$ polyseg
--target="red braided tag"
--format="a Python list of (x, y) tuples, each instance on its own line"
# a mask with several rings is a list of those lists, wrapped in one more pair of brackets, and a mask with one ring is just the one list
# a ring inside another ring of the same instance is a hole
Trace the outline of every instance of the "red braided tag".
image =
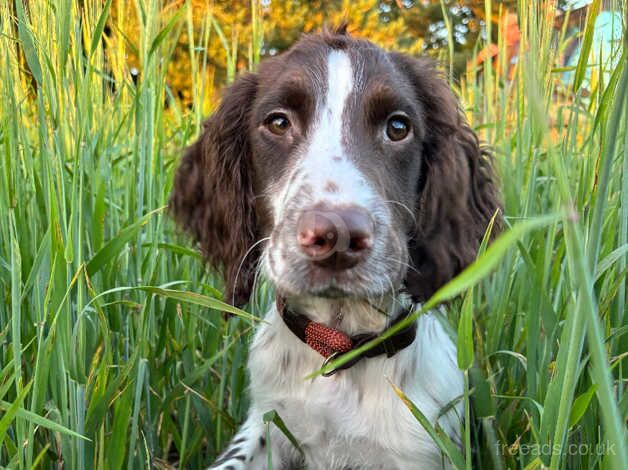
[(307, 344), (326, 358), (335, 353), (344, 353), (352, 349), (352, 341), (347, 335), (339, 331), (316, 322), (310, 322), (305, 329), (305, 336)]

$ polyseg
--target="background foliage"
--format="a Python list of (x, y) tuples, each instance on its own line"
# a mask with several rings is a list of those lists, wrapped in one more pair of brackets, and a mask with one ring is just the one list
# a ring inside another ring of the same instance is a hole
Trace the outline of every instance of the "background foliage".
[[(626, 360), (627, 342), (626, 287), (628, 239), (628, 70), (625, 44), (616, 44), (616, 68), (593, 59), (593, 19), (603, 3), (618, 10), (618, 2), (594, 1), (579, 27), (584, 52), (576, 66), (565, 69), (561, 56), (570, 40), (564, 28), (556, 28), (557, 1), (408, 1), (250, 2), (66, 0), (29, 2), (2, 0), (0, 4), (0, 465), (9, 468), (200, 468), (216, 455), (245, 416), (247, 407), (245, 363), (247, 338), (271, 294), (263, 288), (245, 312), (227, 320), (221, 316), (220, 285), (204, 268), (190, 242), (179, 236), (164, 211), (175, 166), (184, 147), (197, 135), (201, 121), (215, 107), (219, 88), (243, 69), (254, 69), (261, 57), (283, 51), (303, 32), (348, 18), (351, 31), (388, 48), (433, 55), (441, 60), (473, 126), (493, 146), (504, 193), (506, 224), (515, 228), (491, 247), (472, 269), (438, 295), (460, 294), (449, 310), (452, 324), (459, 327), (460, 366), (469, 380), (464, 400), (469, 416), (464, 426), (465, 449), (447, 450), (457, 465), (469, 468), (628, 468), (626, 449)], [(503, 58), (507, 50), (499, 22), (508, 7), (517, 14), (521, 37), (520, 54), (511, 73), (484, 62), (479, 70), (467, 67), (490, 40)]]

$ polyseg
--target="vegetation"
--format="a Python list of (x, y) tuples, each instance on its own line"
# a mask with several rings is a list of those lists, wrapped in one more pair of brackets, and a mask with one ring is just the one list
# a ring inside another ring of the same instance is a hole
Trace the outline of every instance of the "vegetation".
[[(173, 170), (185, 145), (197, 135), (202, 119), (216, 103), (215, 87), (231, 79), (240, 68), (254, 68), (261, 55), (274, 53), (269, 46), (286, 24), (300, 30), (309, 12), (305, 3), (273, 2), (268, 6), (220, 2), (212, 9), (193, 1), (164, 4), (158, 0), (23, 2), (0, 1), (0, 468), (199, 468), (217, 454), (246, 415), (247, 404), (245, 363), (248, 337), (270, 295), (264, 287), (250, 307), (228, 319), (221, 314), (220, 285), (204, 268), (197, 252), (176, 231), (165, 211)], [(628, 468), (626, 445), (628, 321), (626, 295), (628, 244), (628, 56), (625, 37), (617, 67), (605, 74), (604, 64), (587, 61), (594, 14), (602, 2), (594, 0), (584, 34), (585, 50), (566, 87), (560, 80), (566, 70), (557, 66), (566, 39), (553, 28), (556, 0), (517, 2), (522, 51), (511, 78), (485, 62), (480, 74), (470, 69), (454, 83), (474, 128), (493, 146), (502, 183), (507, 232), (482, 254), (476, 264), (436, 294), (436, 300), (455, 298), (448, 310), (452, 324), (458, 326), (459, 362), (468, 379), (464, 449), (453, 448), (432, 429), (450, 459), (459, 467), (535, 469)], [(359, 34), (416, 54), (423, 46), (418, 33), (416, 45), (393, 42), (405, 14), (396, 1), (388, 30), (381, 22), (356, 24)], [(366, 19), (380, 3), (361, 0), (355, 5)], [(434, 50), (450, 68), (456, 51), (448, 47)], [(505, 53), (500, 30), (488, 21), (486, 38), (496, 35), (501, 54)], [(502, 11), (497, 2), (483, 0), (484, 17)], [(172, 82), (173, 69), (190, 80), (183, 87)], [(432, 426), (410, 402), (419, 426)], [(473, 55), (485, 44), (478, 34), (469, 53)], [(445, 22), (449, 38), (454, 20)], [(583, 80), (588, 67), (592, 80)]]

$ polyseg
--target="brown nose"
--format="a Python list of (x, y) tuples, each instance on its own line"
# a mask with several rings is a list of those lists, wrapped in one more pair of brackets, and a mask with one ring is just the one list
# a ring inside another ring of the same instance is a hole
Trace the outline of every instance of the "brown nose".
[(297, 228), (297, 239), (302, 251), (316, 265), (337, 270), (347, 269), (353, 267), (365, 257), (371, 247), (373, 238), (373, 221), (364, 210), (353, 206), (340, 208), (325, 208), (308, 210), (303, 212), (298, 221)]

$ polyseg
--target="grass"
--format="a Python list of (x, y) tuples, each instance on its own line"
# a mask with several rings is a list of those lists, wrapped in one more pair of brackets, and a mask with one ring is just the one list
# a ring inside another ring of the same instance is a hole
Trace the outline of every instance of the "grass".
[[(176, 232), (165, 211), (173, 170), (184, 146), (197, 134), (211, 84), (203, 73), (207, 43), (216, 35), (226, 48), (228, 78), (235, 74), (237, 43), (229, 41), (211, 16), (194, 32), (190, 2), (164, 14), (156, 0), (124, 2), (62, 0), (53, 4), (31, 1), (28, 13), (20, 1), (0, 4), (0, 468), (199, 468), (217, 454), (246, 415), (247, 405), (245, 363), (248, 337), (263, 309), (255, 306), (226, 321), (220, 313), (220, 283), (204, 269), (196, 251)], [(628, 319), (626, 304), (628, 213), (628, 53), (618, 44), (621, 59), (611, 74), (600, 73), (603, 65), (582, 60), (574, 70), (575, 83), (559, 86), (558, 54), (565, 41), (551, 34), (553, 1), (519, 2), (522, 52), (512, 82), (485, 66), (481, 80), (470, 72), (456, 86), (473, 125), (494, 148), (503, 189), (506, 224), (515, 228), (488, 249), (469, 270), (437, 294), (436, 300), (456, 297), (449, 314), (459, 333), (459, 359), (469, 386), (464, 398), (469, 417), (464, 427), (466, 453), (441, 443), (456, 464), (469, 468), (628, 468), (626, 448)], [(181, 105), (168, 87), (165, 75), (181, 32), (188, 32), (194, 98), (190, 109)], [(248, 38), (251, 69), (258, 61), (263, 27), (257, 14), (254, 37)], [(131, 51), (140, 58), (140, 77), (135, 81), (125, 58)], [(134, 35), (123, 33), (130, 16), (138, 24)], [(586, 91), (581, 79), (588, 68), (593, 78)], [(409, 402), (419, 425), (431, 426)], [(260, 291), (257, 305), (263, 305), (268, 293)]]

